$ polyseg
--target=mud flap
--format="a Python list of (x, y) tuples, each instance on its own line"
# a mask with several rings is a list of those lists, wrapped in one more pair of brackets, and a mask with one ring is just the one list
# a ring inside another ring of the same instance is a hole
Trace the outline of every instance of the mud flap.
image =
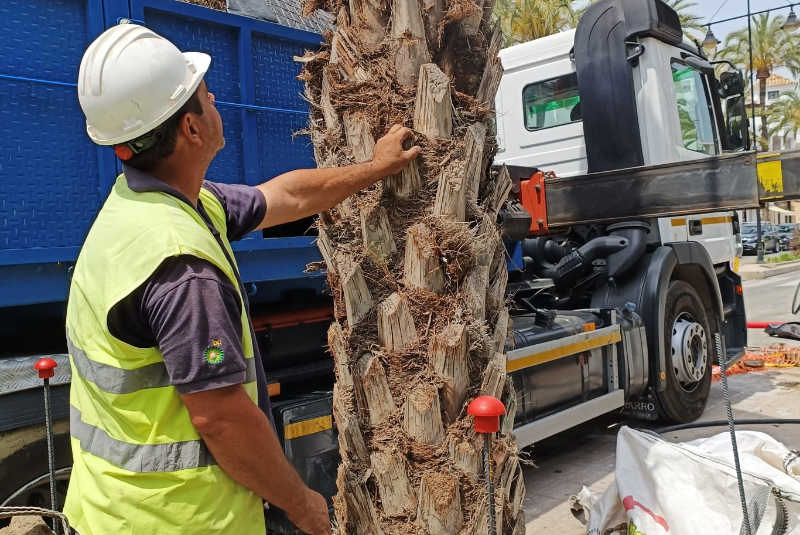
[(643, 395), (634, 395), (626, 402), (622, 411), (623, 415), (643, 420), (656, 421), (659, 417), (659, 405), (657, 397), (652, 387), (648, 387)]

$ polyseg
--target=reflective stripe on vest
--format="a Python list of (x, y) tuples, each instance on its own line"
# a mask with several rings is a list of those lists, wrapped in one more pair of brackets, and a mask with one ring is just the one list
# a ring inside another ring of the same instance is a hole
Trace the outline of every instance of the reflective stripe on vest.
[(114, 439), (103, 430), (82, 421), (80, 410), (70, 405), (70, 435), (80, 441), (81, 451), (90, 453), (119, 468), (133, 472), (163, 472), (205, 467), (217, 464), (202, 440), (198, 440), (160, 444), (132, 444)]
[[(161, 362), (154, 363), (135, 369), (123, 369), (90, 360), (85, 352), (73, 344), (68, 332), (67, 339), (68, 351), (72, 357), (75, 369), (82, 378), (94, 384), (103, 391), (114, 394), (128, 394), (150, 388), (159, 388), (171, 386), (168, 373), (165, 364)], [(256, 381), (256, 371), (254, 358), (246, 358), (246, 374), (245, 383), (250, 383)]]

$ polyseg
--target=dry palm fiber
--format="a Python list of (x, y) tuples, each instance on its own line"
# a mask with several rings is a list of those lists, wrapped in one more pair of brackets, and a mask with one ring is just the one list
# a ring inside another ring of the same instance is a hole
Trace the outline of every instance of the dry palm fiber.
[[(341, 464), (335, 506), (338, 532), (350, 534), (486, 533), (486, 498), (481, 463), (482, 442), (474, 433), (465, 406), (479, 394), (500, 396), (513, 415), (515, 400), (505, 373), (504, 343), (509, 323), (503, 295), (507, 277), (503, 245), (496, 227), (496, 216), (512, 185), (506, 172), (488, 172), (496, 145), (492, 133), (493, 103), (501, 70), (497, 55), (503, 37), (488, 21), (492, 6), (464, 0), (307, 0), (306, 14), (323, 7), (338, 17), (336, 31), (325, 36), (325, 46), (300, 58), (311, 113), (308, 131), (319, 167), (339, 166), (370, 160), (375, 141), (394, 123), (412, 127), (423, 153), (408, 170), (349, 198), (319, 217), (320, 244), (337, 318), (329, 333), (329, 344), (336, 363), (337, 383), (334, 396), (334, 417), (340, 430)], [(524, 533), (524, 487), (514, 439), (509, 433), (499, 435), (493, 450), (498, 533)]]

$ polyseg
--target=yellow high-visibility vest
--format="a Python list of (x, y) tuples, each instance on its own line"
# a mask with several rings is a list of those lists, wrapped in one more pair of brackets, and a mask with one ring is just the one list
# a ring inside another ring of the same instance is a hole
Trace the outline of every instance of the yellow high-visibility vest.
[(246, 309), (237, 281), (234, 256), (226, 237), (225, 211), (215, 196), (203, 188), (199, 196), (234, 264), (229, 263), (224, 251), (194, 207), (162, 192), (133, 193), (121, 174), (89, 233), (77, 261), (71, 284), (67, 315), (67, 333), (72, 373), (70, 396), (70, 429), (74, 462), (64, 510), (73, 528), (82, 535), (171, 535), (206, 534), (263, 535), (265, 531), (262, 499), (232, 479), (216, 463), (191, 422), (189, 412), (170, 382), (161, 352), (156, 348), (135, 348), (110, 335), (106, 319), (111, 308), (145, 282), (166, 258), (188, 254), (211, 262), (230, 278), (242, 301), (242, 341), (248, 372), (244, 387), (253, 402), (257, 403), (255, 352)]

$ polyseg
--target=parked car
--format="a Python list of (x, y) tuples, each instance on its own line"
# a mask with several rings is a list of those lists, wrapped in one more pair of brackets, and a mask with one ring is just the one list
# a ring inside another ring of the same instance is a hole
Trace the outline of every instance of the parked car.
[(787, 251), (796, 249), (800, 242), (797, 238), (797, 233), (800, 232), (800, 223), (788, 223), (775, 226), (779, 235), (779, 239), (781, 250)]
[[(762, 241), (762, 248), (765, 253), (768, 252), (776, 253), (781, 250), (780, 237), (775, 227), (770, 223), (761, 223)], [(756, 254), (757, 232), (757, 225), (754, 223), (745, 223), (741, 225), (743, 254)]]

